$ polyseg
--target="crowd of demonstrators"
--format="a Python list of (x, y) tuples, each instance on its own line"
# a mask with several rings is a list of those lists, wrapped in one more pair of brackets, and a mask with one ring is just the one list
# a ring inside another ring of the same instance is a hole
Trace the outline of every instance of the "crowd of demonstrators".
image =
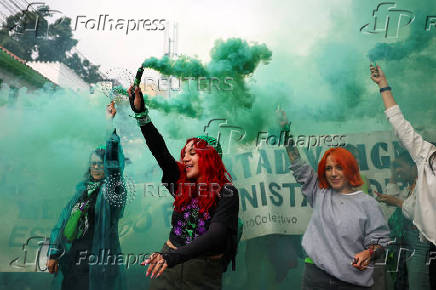
[[(386, 109), (385, 114), (405, 150), (398, 155), (392, 165), (392, 174), (385, 193), (376, 192), (376, 200), (371, 196), (367, 178), (359, 172), (358, 151), (351, 147), (334, 147), (325, 151), (316, 170), (303, 160), (297, 147), (291, 138), (286, 150), (291, 164), (290, 169), (313, 212), (301, 242), (300, 236), (272, 234), (253, 238), (246, 242), (246, 259), (248, 288), (255, 289), (265, 277), (259, 274), (265, 264), (259, 260), (269, 260), (269, 289), (276, 289), (288, 274), (289, 269), (296, 268), (299, 258), (305, 257), (302, 289), (386, 289), (386, 267), (376, 267), (375, 261), (386, 257), (385, 250), (393, 245), (407, 250), (406, 256), (398, 257), (393, 289), (436, 289), (436, 258), (431, 256), (436, 250), (436, 146), (424, 140), (405, 119), (394, 99), (384, 73), (379, 66), (370, 66), (371, 78), (378, 86)], [(150, 289), (222, 289), (222, 275), (231, 261), (233, 270), (240, 233), (238, 229), (239, 195), (221, 159), (222, 150), (218, 140), (209, 136), (198, 136), (187, 140), (177, 161), (170, 153), (163, 138), (151, 121), (140, 88), (135, 85), (128, 90), (130, 105), (147, 145), (162, 171), (162, 182), (174, 198), (169, 237), (160, 251), (152, 254), (142, 265), (148, 265), (146, 276), (151, 275)], [(52, 273), (60, 272), (61, 289), (125, 289), (125, 277), (119, 265), (91, 265), (87, 258), (80, 264), (76, 263), (80, 252), (86, 250), (92, 253), (109, 248), (115, 253), (121, 252), (118, 234), (118, 220), (122, 217), (124, 205), (114, 207), (103, 194), (109, 185), (107, 178), (122, 178), (124, 161), (119, 139), (115, 132), (110, 136), (111, 150), (99, 148), (91, 155), (89, 172), (85, 180), (79, 184), (77, 192), (64, 209), (52, 233), (48, 269)], [(396, 208), (387, 222), (381, 208), (381, 203)], [(289, 130), (286, 114), (282, 111), (280, 124), (284, 129)], [(114, 118), (116, 111), (113, 103), (107, 108), (108, 118)], [(117, 195), (122, 195), (124, 191), (122, 187), (111, 190)], [(298, 253), (301, 245), (304, 252)], [(118, 145), (113, 149), (114, 141)]]
[(129, 89), (130, 103), (148, 147), (160, 166), (163, 173), (162, 181), (174, 198), (173, 209), (169, 238), (164, 244), (162, 250), (153, 254), (143, 263), (149, 266), (147, 270), (147, 276), (151, 275), (150, 289), (222, 289), (222, 275), (230, 261), (234, 261), (237, 247), (239, 200), (237, 189), (231, 184), (231, 179), (221, 159), (222, 151), (220, 144), (214, 138), (207, 136), (200, 136), (188, 139), (181, 151), (179, 162), (170, 154), (163, 138), (150, 120), (140, 88), (136, 86)]
[[(372, 80), (379, 86), (383, 102), (386, 109), (385, 113), (394, 130), (395, 134), (411, 156), (402, 154), (395, 165), (394, 180), (401, 177), (409, 185), (407, 198), (404, 200), (393, 195), (378, 195), (381, 201), (397, 206), (405, 217), (404, 225), (405, 241), (411, 248), (413, 255), (406, 265), (409, 273), (409, 289), (436, 289), (436, 260), (432, 259), (430, 254), (435, 251), (436, 237), (436, 146), (422, 138), (404, 117), (392, 94), (385, 75), (380, 67), (370, 66)], [(387, 191), (394, 192), (399, 192), (392, 183)]]
[[(98, 255), (103, 250), (114, 257), (121, 252), (118, 230), (118, 222), (123, 215), (126, 191), (122, 184), (118, 182), (122, 177), (124, 166), (124, 156), (118, 135), (114, 132), (109, 135), (105, 146), (95, 149), (92, 153), (89, 160), (89, 168), (85, 175), (84, 180), (77, 185), (75, 194), (62, 211), (58, 221), (52, 231), (50, 238), (49, 258), (47, 264), (49, 272), (57, 275), (52, 284), (52, 289), (59, 289), (66, 290), (70, 289), (93, 290), (106, 289), (121, 290), (126, 289), (125, 273), (122, 265), (109, 263), (98, 263), (90, 262), (90, 255)], [(107, 108), (107, 119), (112, 120), (116, 113), (113, 101)]]

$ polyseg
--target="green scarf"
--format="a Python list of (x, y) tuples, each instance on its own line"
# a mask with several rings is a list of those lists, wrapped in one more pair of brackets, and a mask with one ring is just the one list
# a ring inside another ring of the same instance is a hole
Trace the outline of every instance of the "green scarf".
[(88, 182), (86, 190), (87, 194), (84, 200), (80, 199), (74, 206), (69, 217), (64, 229), (64, 235), (67, 240), (71, 242), (76, 239), (82, 237), (86, 231), (87, 227), (83, 230), (78, 224), (84, 223), (87, 218), (89, 204), (91, 195), (98, 190), (101, 184), (101, 181), (95, 182), (91, 181)]

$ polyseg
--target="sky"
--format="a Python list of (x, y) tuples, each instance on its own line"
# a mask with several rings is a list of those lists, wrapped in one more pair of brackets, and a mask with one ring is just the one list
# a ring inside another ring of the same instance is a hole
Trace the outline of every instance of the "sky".
[[(350, 1), (328, 1), (328, 6), (317, 0), (299, 1), (191, 1), (129, 1), (127, 6), (125, 1), (68, 1), (50, 0), (45, 2), (53, 9), (59, 10), (72, 19), (73, 28), (78, 16), (80, 20), (97, 19), (100, 14), (108, 14), (111, 19), (165, 19), (169, 21), (169, 30), (174, 23), (178, 23), (178, 52), (188, 55), (197, 56), (206, 62), (209, 58), (209, 51), (216, 39), (226, 39), (232, 37), (239, 37), (249, 41), (265, 43), (272, 48), (278, 47), (282, 48), (286, 47), (290, 54), (305, 55), (319, 38), (325, 37), (331, 25), (331, 12), (341, 13), (350, 5)], [(103, 71), (121, 67), (134, 71), (143, 60), (151, 55), (159, 57), (163, 54), (165, 32), (159, 31), (136, 31), (126, 34), (125, 30), (111, 31), (99, 31), (84, 28), (84, 24), (79, 23), (73, 37), (79, 40), (77, 48), (93, 62), (100, 65)]]

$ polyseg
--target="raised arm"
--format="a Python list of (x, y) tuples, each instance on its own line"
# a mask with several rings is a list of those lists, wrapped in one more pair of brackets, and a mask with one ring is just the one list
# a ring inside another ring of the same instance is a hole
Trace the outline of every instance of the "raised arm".
[(285, 111), (281, 110), (277, 111), (279, 120), (280, 128), (286, 133), (285, 136), (285, 147), (291, 162), (293, 162), (300, 158), (300, 154), (291, 135), (290, 130), (290, 122), (289, 122)]
[(418, 134), (407, 120), (405, 120), (403, 115), (392, 94), (384, 73), (379, 66), (376, 67), (372, 66), (370, 67), (371, 73), (371, 79), (379, 86), (382, 98), (386, 109), (385, 113), (394, 130), (396, 135), (403, 145), (408, 151), (415, 162), (419, 162), (425, 160), (427, 160), (436, 149), (436, 147), (423, 139), (421, 135)]
[(296, 180), (302, 187), (302, 193), (307, 197), (310, 204), (313, 208), (313, 204), (315, 196), (315, 192), (319, 189), (318, 184), (318, 180), (317, 175), (311, 166), (307, 163), (302, 160), (298, 149), (296, 145), (290, 132), (290, 123), (284, 111), (278, 111), (279, 117), (279, 123), (281, 128), (286, 132), (285, 137), (285, 145), (289, 158), (291, 162), (290, 170), (293, 171), (293, 174)]
[[(105, 176), (109, 178), (114, 178), (119, 177), (123, 174), (124, 166), (124, 156), (122, 148), (120, 139), (116, 132), (116, 129), (113, 129), (111, 125), (110, 127), (108, 127), (109, 131), (107, 134), (105, 155), (104, 160)], [(111, 120), (116, 113), (113, 102), (111, 105), (109, 105), (107, 110), (113, 114)]]
[(397, 104), (394, 99), (386, 78), (384, 73), (378, 65), (376, 67), (370, 64), (371, 79), (377, 84), (380, 89), (381, 94), (384, 104), (385, 108), (388, 109), (396, 105), (398, 105)]
[(176, 161), (169, 151), (162, 136), (158, 131), (151, 121), (148, 115), (148, 111), (145, 107), (142, 93), (139, 87), (135, 87), (134, 94), (130, 92), (134, 89), (131, 87), (128, 92), (130, 97), (130, 102), (132, 110), (135, 112), (135, 116), (141, 129), (141, 131), (152, 154), (154, 156), (163, 172), (162, 181), (173, 196), (174, 194), (173, 189), (177, 187), (171, 186), (169, 184), (175, 184), (179, 178), (180, 172)]

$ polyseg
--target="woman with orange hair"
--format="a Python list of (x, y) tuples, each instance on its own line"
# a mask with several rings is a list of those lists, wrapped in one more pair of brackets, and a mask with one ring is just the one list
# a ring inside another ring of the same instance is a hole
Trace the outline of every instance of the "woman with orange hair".
[(174, 209), (171, 222), (172, 226), (168, 240), (164, 245), (161, 252), (152, 254), (143, 264), (148, 264), (147, 276), (151, 274), (152, 279), (149, 289), (221, 289), (221, 277), (229, 262), (234, 259), (236, 253), (239, 203), (238, 193), (231, 183), (231, 179), (221, 159), (222, 149), (216, 139), (208, 136), (200, 136), (188, 139), (186, 145), (182, 148), (179, 163), (171, 156), (162, 137), (151, 122), (148, 116), (140, 89), (136, 86), (134, 92), (129, 88), (130, 103), (147, 144), (163, 172), (162, 182), (174, 197)]
[(313, 214), (303, 237), (302, 245), (308, 256), (306, 260), (302, 289), (370, 289), (373, 284), (373, 268), (368, 265), (377, 253), (389, 242), (389, 230), (382, 212), (375, 199), (362, 192), (359, 188), (363, 183), (359, 173), (359, 168), (357, 162), (351, 153), (343, 148), (332, 148), (327, 150), (319, 163), (317, 172), (307, 163), (301, 159), (298, 150), (290, 139), (290, 144), (286, 147), (291, 163), (291, 168), (296, 180), (301, 186), (302, 192), (313, 209)]

